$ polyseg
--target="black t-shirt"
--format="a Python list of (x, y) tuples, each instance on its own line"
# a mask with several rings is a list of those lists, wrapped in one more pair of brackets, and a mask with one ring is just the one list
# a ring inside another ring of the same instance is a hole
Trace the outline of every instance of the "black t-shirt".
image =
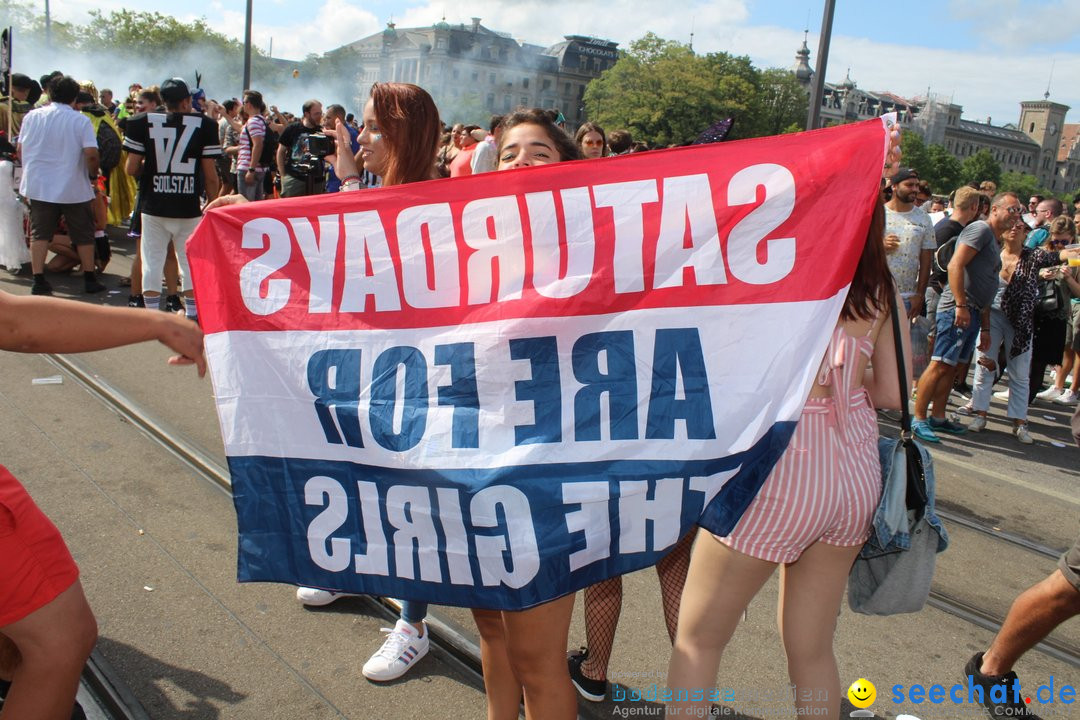
[(286, 149), (287, 156), (285, 170), (287, 174), (297, 179), (306, 179), (310, 176), (317, 180), (322, 179), (324, 172), (324, 164), (321, 158), (309, 158), (307, 162), (313, 166), (311, 170), (301, 164), (305, 162), (304, 157), (303, 138), (308, 135), (322, 133), (322, 128), (309, 128), (300, 121), (295, 121), (286, 127), (281, 134), (280, 141), (280, 146)]
[(200, 216), (200, 198), (204, 189), (204, 181), (201, 165), (202, 158), (215, 158), (221, 154), (217, 124), (209, 118), (198, 113), (152, 112), (131, 116), (126, 123), (124, 146), (128, 151), (146, 157), (139, 183), (142, 211), (147, 214), (161, 217), (188, 218)]
[[(959, 235), (965, 226), (949, 217), (945, 217), (940, 220), (934, 228), (936, 244), (938, 248), (953, 238)], [(948, 282), (948, 272), (939, 272), (935, 269), (932, 269), (930, 281), (930, 286), (940, 293), (943, 289), (944, 285)]]

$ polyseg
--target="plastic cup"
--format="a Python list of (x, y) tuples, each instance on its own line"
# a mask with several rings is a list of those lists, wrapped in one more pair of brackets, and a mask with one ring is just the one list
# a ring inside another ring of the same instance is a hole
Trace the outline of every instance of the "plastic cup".
[(1080, 266), (1080, 257), (1071, 257), (1067, 260), (1070, 267), (1076, 267)]

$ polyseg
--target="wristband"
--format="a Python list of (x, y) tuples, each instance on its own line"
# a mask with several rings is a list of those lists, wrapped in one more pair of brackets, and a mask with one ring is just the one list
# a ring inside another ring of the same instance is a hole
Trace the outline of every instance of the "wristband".
[(344, 183), (352, 181), (360, 182), (360, 176), (357, 174), (351, 174), (353, 175), (348, 175), (342, 178), (340, 178), (340, 182), (344, 184)]

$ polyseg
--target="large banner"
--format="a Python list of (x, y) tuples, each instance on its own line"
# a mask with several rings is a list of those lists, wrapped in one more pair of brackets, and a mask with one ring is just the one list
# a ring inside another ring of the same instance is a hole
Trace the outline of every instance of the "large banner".
[(653, 564), (697, 524), (721, 535), (732, 529), (785, 447), (818, 369), (864, 242), (888, 144), (885, 121), (871, 121), (809, 133), (560, 164), (368, 191), (240, 205), (208, 213), (189, 244), (191, 264), (238, 515), (240, 580), (283, 582), (464, 606), (515, 609), (536, 605), (606, 578)]

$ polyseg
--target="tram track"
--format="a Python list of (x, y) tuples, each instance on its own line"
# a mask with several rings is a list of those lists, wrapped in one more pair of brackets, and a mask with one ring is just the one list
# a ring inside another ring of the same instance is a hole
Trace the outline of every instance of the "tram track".
[[(938, 508), (936, 513), (947, 525), (952, 524), (1044, 558), (1056, 560), (1064, 550), (1052, 548), (1037, 541), (957, 513)], [(932, 589), (927, 603), (933, 607), (991, 632), (996, 632), (1002, 625), (1004, 618), (969, 603), (951, 594)], [(1080, 668), (1080, 648), (1049, 636), (1037, 645), (1036, 649), (1055, 659)]]
[[(158, 419), (127, 397), (125, 393), (78, 359), (62, 355), (45, 355), (47, 360), (69, 375), (92, 395), (185, 464), (194, 472), (231, 497), (232, 490), (227, 467), (192, 441)], [(432, 642), (452, 663), (482, 686), (479, 646), (457, 624), (435, 612), (429, 612), (427, 621), (432, 633)], [(92, 657), (84, 674), (84, 687), (89, 687), (95, 696), (107, 698), (106, 704), (116, 710), (108, 717), (140, 720), (147, 716), (135, 702), (127, 712), (122, 711), (125, 700), (135, 700), (115, 677), (98, 667), (96, 658)], [(940, 508), (938, 513), (946, 523), (953, 524), (1046, 558), (1057, 558), (1061, 552), (1039, 542)], [(947, 593), (932, 589), (928, 605), (977, 627), (993, 632), (1000, 628), (1003, 618)], [(1080, 669), (1080, 648), (1055, 639), (1048, 639), (1035, 648), (1054, 659)], [(387, 618), (399, 616), (400, 604), (395, 599), (364, 597)], [(599, 718), (599, 707), (584, 702), (579, 718)]]
[[(232, 489), (227, 467), (174, 429), (167, 426), (133, 402), (120, 390), (79, 360), (66, 355), (46, 354), (45, 358), (56, 367), (64, 371), (93, 396), (189, 467), (195, 473), (231, 497)], [(100, 654), (95, 651), (84, 669), (82, 686), (89, 693), (111, 720), (147, 720), (149, 716)], [(480, 648), (455, 622), (430, 609), (425, 620), (431, 633), (431, 644), (442, 652), (444, 657), (481, 687), (483, 683)], [(400, 617), (401, 605), (399, 600), (364, 595), (360, 598), (388, 620)], [(596, 720), (601, 716), (591, 712), (594, 708), (585, 707), (579, 714), (579, 720)]]

